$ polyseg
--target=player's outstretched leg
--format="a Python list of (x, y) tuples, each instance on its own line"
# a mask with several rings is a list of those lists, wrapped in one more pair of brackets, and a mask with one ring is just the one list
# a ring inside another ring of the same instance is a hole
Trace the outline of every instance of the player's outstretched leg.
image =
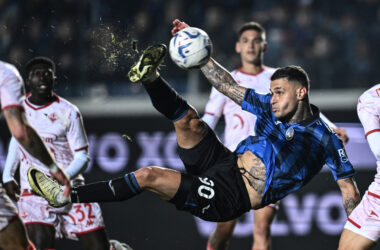
[(205, 135), (206, 135), (209, 128), (204, 122), (202, 122), (196, 110), (187, 103), (163, 78), (159, 76), (158, 69), (166, 53), (166, 46), (162, 44), (150, 46), (145, 50), (144, 50), (137, 63), (134, 64), (128, 74), (129, 78), (132, 82), (141, 82), (149, 95), (153, 105), (157, 110), (174, 123), (177, 137), (178, 145), (183, 148), (191, 148), (198, 144)]
[(127, 174), (121, 177), (112, 180), (93, 183), (73, 188), (69, 198), (63, 197), (63, 187), (40, 171), (34, 168), (28, 169), (28, 180), (33, 191), (37, 194), (45, 198), (51, 206), (57, 207), (61, 207), (71, 202), (76, 203), (105, 202), (120, 201), (127, 200), (139, 194), (143, 191), (149, 191), (155, 193), (163, 199), (168, 200), (172, 199), (178, 190), (181, 178), (181, 173), (177, 171), (169, 169), (154, 166), (150, 166)]

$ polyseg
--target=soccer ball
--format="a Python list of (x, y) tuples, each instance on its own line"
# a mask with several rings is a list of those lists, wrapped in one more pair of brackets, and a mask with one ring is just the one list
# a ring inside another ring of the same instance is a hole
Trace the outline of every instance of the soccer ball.
[(181, 30), (174, 35), (170, 41), (169, 49), (169, 53), (171, 58), (175, 64), (184, 69), (190, 69), (200, 67), (206, 64), (211, 56), (212, 46), (211, 40), (206, 32), (198, 28), (192, 27), (188, 27)]

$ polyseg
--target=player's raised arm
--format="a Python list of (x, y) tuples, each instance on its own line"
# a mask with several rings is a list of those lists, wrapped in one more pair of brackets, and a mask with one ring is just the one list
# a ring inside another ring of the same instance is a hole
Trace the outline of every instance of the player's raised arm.
[(9, 107), (4, 110), (4, 114), (9, 128), (11, 133), (22, 146), (30, 153), (47, 166), (49, 167), (51, 174), (57, 181), (65, 186), (65, 195), (68, 195), (71, 189), (69, 179), (67, 175), (56, 163), (50, 154), (48, 150), (41, 139), (33, 128), (26, 122), (26, 118), (24, 113), (21, 108), (15, 107)]
[(355, 181), (353, 177), (347, 177), (349, 178), (345, 178), (337, 180), (337, 183), (340, 189), (342, 195), (343, 205), (345, 210), (347, 214), (347, 216), (349, 216), (356, 206), (359, 204), (360, 200), (360, 195)]
[[(230, 73), (213, 59), (211, 58), (208, 63), (201, 68), (201, 70), (205, 76), (209, 81), (217, 90), (225, 95), (231, 99), (239, 105), (241, 105), (242, 101), (243, 101), (246, 88), (239, 86), (237, 82), (233, 78)], [(177, 19), (173, 20), (173, 27), (171, 31), (173, 35), (179, 31), (185, 28), (189, 27), (189, 25)]]
[(208, 63), (201, 68), (201, 70), (210, 83), (220, 92), (222, 93), (241, 106), (242, 101), (243, 101), (246, 90), (246, 88), (239, 86), (237, 82), (233, 78), (230, 73), (213, 59), (211, 58)]

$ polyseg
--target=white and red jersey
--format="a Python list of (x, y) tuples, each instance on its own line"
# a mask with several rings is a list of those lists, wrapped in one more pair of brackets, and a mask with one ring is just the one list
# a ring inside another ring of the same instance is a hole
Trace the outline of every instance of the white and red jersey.
[(377, 160), (377, 172), (373, 181), (368, 188), (358, 206), (352, 211), (344, 228), (369, 239), (376, 242), (380, 239), (380, 84), (377, 84), (362, 94), (358, 101), (357, 110), (359, 118), (363, 126), (366, 138), (367, 138), (369, 145)]
[[(36, 106), (28, 101), (29, 93), (24, 100), (23, 105), (28, 121), (32, 125), (43, 140), (45, 144), (52, 154), (58, 164), (65, 169), (68, 167), (73, 160), (73, 156), (74, 152), (88, 149), (88, 140), (84, 128), (81, 114), (77, 107), (66, 100), (56, 95), (56, 99), (54, 101), (42, 106)], [(49, 170), (45, 165), (31, 155), (19, 144), (20, 174), (20, 183), (22, 189), (30, 189), (29, 183), (27, 179), (27, 171), (32, 166), (36, 167), (45, 173), (49, 175)], [(80, 175), (71, 181), (77, 182), (83, 180), (83, 177)]]
[(2, 110), (3, 110), (9, 107), (22, 107), (22, 101), (24, 94), (24, 88), (23, 81), (16, 67), (10, 64), (0, 61), (0, 96), (1, 106)]
[[(360, 97), (358, 101), (357, 110), (359, 118), (364, 128), (365, 136), (369, 141), (371, 149), (375, 154), (375, 157), (380, 145), (380, 141), (376, 142), (370, 143), (370, 141), (367, 137), (374, 133), (380, 133), (380, 84), (378, 84), (363, 93)], [(375, 183), (378, 185), (370, 185), (369, 191), (373, 191), (380, 195), (380, 159), (377, 159), (377, 172), (375, 176)], [(372, 190), (372, 189), (376, 187), (376, 190)]]
[[(253, 114), (241, 109), (241, 106), (238, 105), (229, 98), (215, 89), (213, 87), (209, 99), (205, 109), (205, 113), (217, 117), (224, 115), (225, 122), (224, 139), (224, 143), (230, 150), (234, 150), (240, 141), (251, 135), (256, 135), (254, 130), (256, 121), (256, 116)], [(257, 92), (265, 94), (270, 92), (270, 79), (275, 70), (274, 68), (264, 67), (261, 72), (254, 74), (249, 74), (242, 72), (240, 68), (230, 72), (233, 77), (241, 86), (254, 89)]]
[[(22, 107), (22, 99), (24, 95), (24, 90), (23, 81), (16, 67), (10, 64), (0, 61), (0, 99), (1, 109), (4, 110), (10, 107)], [(9, 198), (0, 184), (0, 230), (2, 230), (8, 226), (9, 222), (16, 218), (17, 214), (17, 210)]]

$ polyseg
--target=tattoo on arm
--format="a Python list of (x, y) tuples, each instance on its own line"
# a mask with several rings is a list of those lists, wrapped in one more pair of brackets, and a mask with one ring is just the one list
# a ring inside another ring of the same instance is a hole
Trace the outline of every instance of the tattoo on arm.
[(18, 141), (28, 152), (39, 160), (46, 165), (50, 166), (54, 161), (48, 150), (42, 140), (34, 129), (28, 124), (26, 119), (25, 114), (20, 108), (14, 107), (10, 107), (12, 108), (7, 108), (4, 112), (9, 128), (12, 134)]
[(348, 217), (351, 213), (359, 203), (360, 201), (360, 195), (355, 181), (353, 177), (349, 177), (342, 180), (345, 183), (340, 183), (339, 185), (341, 189), (344, 208), (347, 214)]
[(355, 208), (358, 204), (358, 201), (353, 198), (345, 198), (343, 202), (344, 208), (347, 214), (348, 217)]
[(231, 99), (238, 104), (241, 105), (242, 101), (243, 101), (246, 88), (239, 86), (227, 70), (220, 65), (212, 59), (204, 66), (200, 68), (201, 70), (210, 83), (219, 91)]
[(250, 185), (259, 195), (263, 195), (263, 194), (265, 190), (266, 170), (265, 166), (261, 161), (259, 158), (256, 158), (253, 163), (253, 165), (248, 172), (245, 168), (239, 168), (241, 173), (248, 181)]

